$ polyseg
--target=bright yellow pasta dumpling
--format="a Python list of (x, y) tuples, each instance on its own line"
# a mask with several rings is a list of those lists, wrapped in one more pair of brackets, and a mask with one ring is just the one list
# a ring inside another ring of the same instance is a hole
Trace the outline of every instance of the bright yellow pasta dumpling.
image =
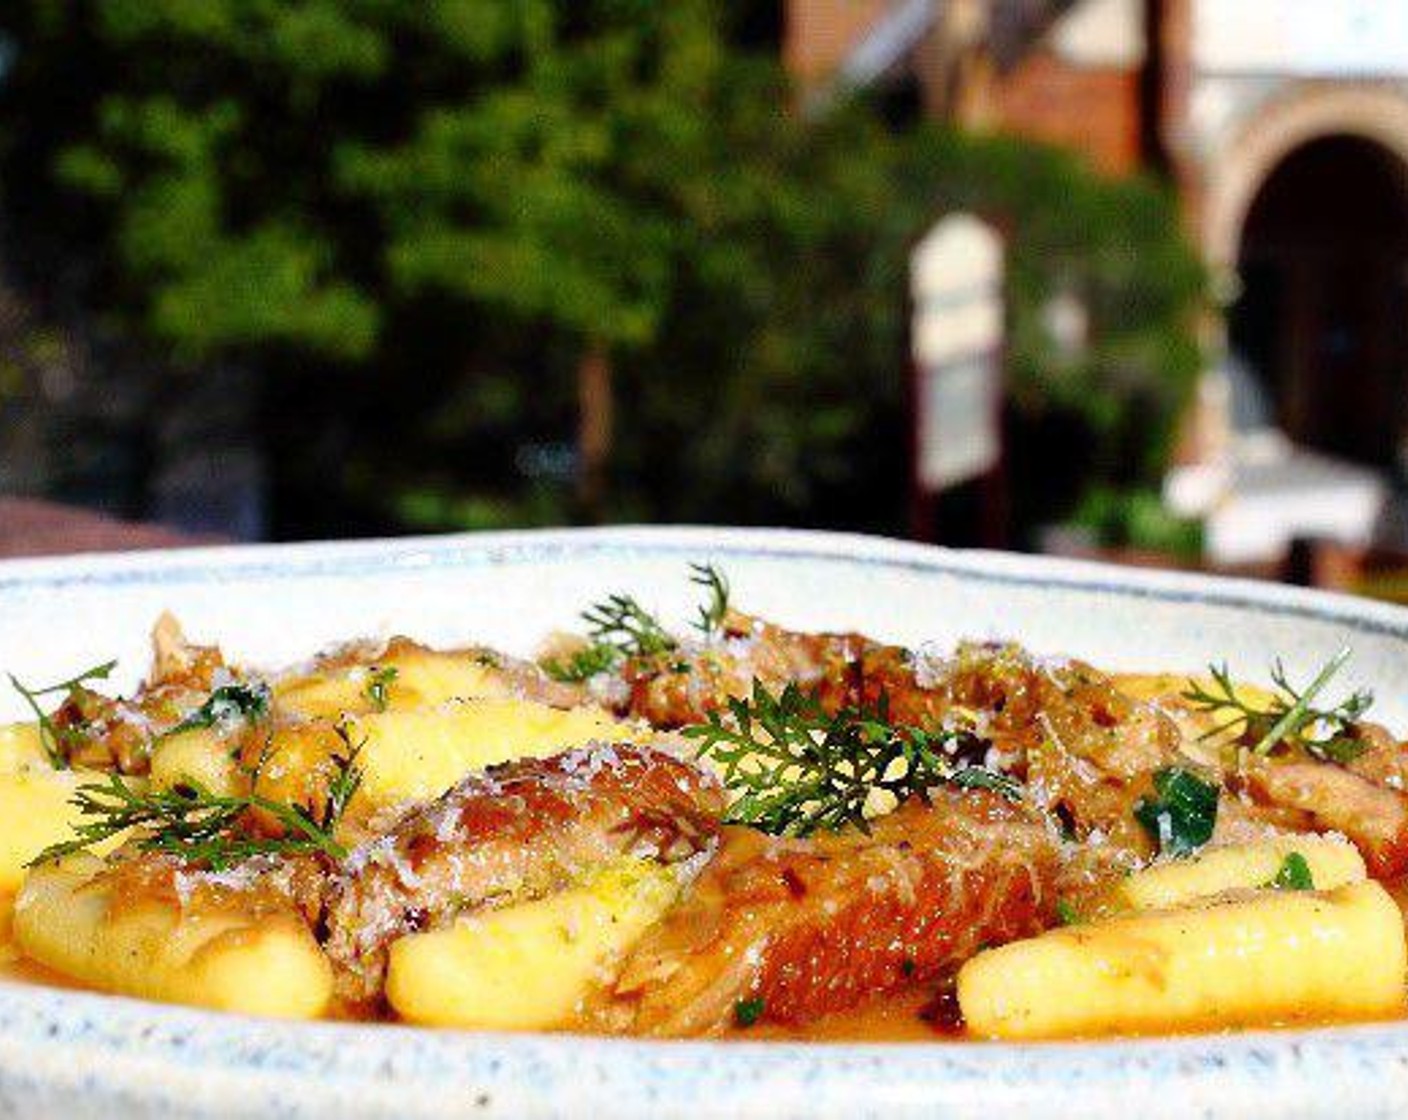
[(1270, 884), (1289, 858), (1300, 857), (1315, 889), (1328, 890), (1367, 878), (1365, 864), (1357, 848), (1345, 839), (1331, 836), (1302, 835), (1270, 838), (1253, 843), (1204, 848), (1196, 858), (1168, 860), (1135, 873), (1120, 882), (1112, 893), (1112, 901), (1118, 907), (1139, 910), (1165, 909), (1237, 889), (1252, 889)]
[(1266, 890), (1223, 896), (1199, 905), (1136, 914), (1062, 928), (978, 954), (959, 971), (958, 996), (966, 1023), (979, 1037), (1021, 1039), (1231, 1027), (1280, 1022), (1385, 1017), (1403, 1012), (1406, 962), (1403, 918), (1395, 902), (1379, 884), (1366, 880), (1327, 892)]
[(0, 724), (0, 774), (35, 766), (51, 766), (44, 747), (40, 729), (37, 723)]
[(402, 1019), (428, 1025), (517, 1030), (544, 1029), (564, 1024), (593, 986), (609, 974), (610, 965), (674, 902), (680, 888), (674, 871), (656, 864), (630, 860), (598, 877), (593, 883), (536, 901), (478, 914), (446, 929), (403, 937), (391, 946), (386, 995)]
[(356, 816), (405, 800), (437, 797), (473, 770), (520, 757), (544, 757), (597, 740), (627, 741), (641, 737), (640, 729), (594, 707), (563, 709), (516, 698), (487, 698), (413, 710), (370, 713), (332, 723), (324, 720), (276, 728), (265, 755), (258, 788), (262, 795), (280, 800), (303, 802), (316, 799), (328, 779), (331, 757), (355, 749), (364, 780), (353, 804)]
[[(105, 772), (57, 770), (45, 763), (11, 772), (0, 771), (0, 893), (17, 890), (23, 877), (25, 865), (47, 847), (71, 838), (78, 812), (70, 802), (79, 784), (107, 781)], [(100, 848), (105, 851), (116, 844), (114, 839)]]
[(231, 742), (212, 728), (195, 728), (161, 739), (152, 750), (150, 778), (151, 784), (158, 789), (168, 789), (178, 785), (193, 783), (214, 794), (229, 794), (238, 792), (243, 785)]
[(627, 740), (640, 737), (639, 730), (594, 707), (560, 709), (539, 703), (511, 698), (487, 698), (409, 712), (386, 712), (360, 716), (348, 723), (350, 741), (362, 744), (359, 759), (364, 771), (364, 796), (381, 803), (438, 796), (470, 771), (516, 758), (543, 757), (597, 740)]
[(291, 904), (284, 910), (252, 909), (246, 912), (234, 905), (195, 911), (165, 899), (118, 897), (101, 879), (102, 861), (88, 856), (77, 856), (36, 867), (28, 876), (16, 900), (13, 920), (15, 941), (28, 957), (66, 976), (105, 991), (151, 999), (275, 1017), (313, 1018), (325, 1013), (333, 994), (331, 966)]
[(280, 710), (300, 716), (334, 718), (340, 715), (435, 706), (448, 701), (512, 695), (512, 687), (491, 656), (480, 650), (437, 651), (397, 638), (375, 656), (368, 654), (333, 661), (305, 674), (289, 677), (275, 684), (275, 704)]

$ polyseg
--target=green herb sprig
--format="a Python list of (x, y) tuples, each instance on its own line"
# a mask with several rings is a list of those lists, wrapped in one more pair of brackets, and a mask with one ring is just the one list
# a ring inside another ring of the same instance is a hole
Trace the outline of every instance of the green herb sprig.
[(1083, 919), (1075, 905), (1069, 900), (1062, 898), (1058, 898), (1055, 905), (1057, 917), (1063, 926), (1071, 926), (1081, 924)]
[[(588, 626), (590, 643), (564, 657), (544, 659), (539, 665), (547, 675), (559, 681), (576, 683), (615, 669), (630, 657), (648, 657), (676, 650), (679, 644), (654, 615), (629, 594), (613, 594), (583, 612), (582, 617)], [(719, 632), (729, 611), (729, 584), (724, 574), (710, 563), (691, 563), (690, 581), (708, 592), (693, 624), (706, 638)]]
[(595, 644), (611, 646), (623, 656), (647, 656), (675, 649), (678, 643), (663, 627), (653, 614), (647, 611), (631, 595), (613, 594), (603, 601), (587, 609), (582, 616), (589, 627), (589, 635)]
[(1360, 688), (1332, 708), (1315, 708), (1313, 702), (1352, 655), (1347, 646), (1330, 659), (1303, 691), (1292, 687), (1280, 659), (1272, 666), (1271, 675), (1277, 694), (1264, 709), (1250, 704), (1237, 693), (1226, 664), (1209, 666), (1213, 684), (1210, 688), (1192, 681), (1182, 696), (1201, 711), (1227, 716), (1223, 722), (1204, 734), (1204, 739), (1221, 737), (1241, 725), (1241, 740), (1252, 743), (1251, 754), (1263, 758), (1284, 742), (1320, 760), (1341, 763), (1351, 762), (1367, 749), (1368, 744), (1358, 736), (1355, 724), (1373, 705), (1373, 692)]
[(706, 602), (698, 608), (698, 616), (693, 625), (707, 638), (721, 630), (728, 613), (730, 604), (730, 588), (726, 577), (710, 563), (691, 563), (691, 583), (704, 589), (708, 595)]
[[(347, 854), (333, 834), (362, 781), (362, 770), (357, 765), (358, 748), (351, 747), (344, 729), (338, 729), (349, 750), (333, 756), (334, 769), (322, 810), (315, 814), (305, 807), (272, 799), (255, 793), (235, 795), (214, 794), (198, 782), (187, 781), (166, 789), (137, 788), (113, 773), (104, 782), (79, 785), (70, 801), (80, 814), (71, 839), (47, 847), (28, 863), (28, 867), (87, 849), (128, 830), (140, 830), (136, 842), (141, 849), (173, 855), (185, 862), (219, 872), (256, 856), (319, 853), (338, 861)], [(270, 814), (284, 829), (283, 836), (252, 835), (246, 826), (246, 815), (254, 809)], [(263, 759), (250, 777), (256, 783)]]
[(74, 746), (75, 733), (72, 729), (59, 727), (39, 701), (41, 697), (62, 693), (71, 699), (80, 688), (90, 681), (107, 680), (117, 664), (117, 660), (111, 660), (86, 670), (64, 681), (41, 688), (30, 688), (24, 685), (12, 674), (6, 674), (12, 686), (25, 701), (38, 721), (41, 744), (51, 764), (57, 769), (67, 769), (69, 765), (68, 752)]
[(589, 680), (600, 673), (608, 672), (617, 667), (623, 656), (614, 646), (603, 643), (594, 643), (582, 647), (563, 657), (545, 659), (539, 665), (547, 675), (558, 681), (569, 683), (578, 683)]
[(776, 696), (755, 680), (751, 697), (730, 699), (726, 713), (710, 713), (706, 722), (685, 728), (682, 734), (698, 741), (698, 753), (722, 765), (724, 786), (738, 793), (725, 818), (772, 834), (806, 836), (820, 829), (836, 831), (850, 824), (868, 831), (864, 808), (877, 791), (890, 794), (898, 803), (913, 797), (927, 798), (933, 787), (944, 784), (989, 790), (1011, 800), (1020, 800), (1021, 788), (1012, 778), (981, 766), (956, 763), (952, 748), (976, 746), (965, 732), (931, 733), (890, 723), (886, 698), (828, 713), (815, 696), (790, 683)]

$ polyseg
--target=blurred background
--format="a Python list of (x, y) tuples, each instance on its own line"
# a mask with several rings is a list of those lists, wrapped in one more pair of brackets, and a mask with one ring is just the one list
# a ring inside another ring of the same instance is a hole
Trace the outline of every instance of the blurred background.
[(0, 14), (0, 554), (196, 541), (292, 539), (622, 521), (710, 522), (824, 527), (1246, 573), (1408, 598), (1408, 3), (1397, 0), (863, 0), (9, 0)]

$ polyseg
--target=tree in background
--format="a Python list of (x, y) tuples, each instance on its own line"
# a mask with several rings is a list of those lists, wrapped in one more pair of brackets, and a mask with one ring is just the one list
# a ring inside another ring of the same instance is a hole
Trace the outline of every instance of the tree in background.
[[(204, 0), (26, 0), (0, 20), (16, 48), (3, 97), (5, 206), (36, 261), (86, 261), (86, 298), (112, 326), (179, 371), (232, 362), (247, 370), (273, 457), (280, 532), (295, 535), (373, 528), (611, 518), (797, 522), (898, 530), (904, 494), (903, 385), (908, 247), (947, 208), (969, 205), (1004, 216), (1013, 231), (1013, 401), (1021, 431), (1018, 486), (1032, 520), (1071, 505), (1092, 480), (1137, 483), (1155, 475), (1196, 366), (1189, 313), (1200, 282), (1166, 196), (1146, 184), (1105, 183), (1051, 150), (924, 129), (896, 134), (863, 105), (840, 106), (820, 121), (796, 116), (774, 57), (744, 48), (736, 16), (702, 0), (522, 0)], [(1051, 294), (1073, 284), (1092, 313), (1090, 344), (1068, 353), (1042, 324)]]

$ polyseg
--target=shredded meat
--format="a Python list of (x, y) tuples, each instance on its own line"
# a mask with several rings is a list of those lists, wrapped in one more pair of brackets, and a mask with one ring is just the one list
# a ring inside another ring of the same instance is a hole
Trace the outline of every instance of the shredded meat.
[(1248, 770), (1243, 781), (1253, 801), (1278, 809), (1297, 811), (1306, 815), (1305, 829), (1334, 830), (1344, 833), (1360, 850), (1372, 875), (1379, 878), (1393, 878), (1408, 872), (1408, 802), (1402, 794), (1383, 788), (1348, 770), (1326, 762), (1272, 761)]
[(702, 721), (709, 713), (723, 709), (730, 698), (749, 696), (755, 681), (774, 693), (793, 682), (818, 691), (828, 707), (838, 707), (852, 697), (863, 650), (874, 644), (856, 634), (806, 634), (789, 631), (735, 611), (728, 612), (720, 634), (712, 640), (629, 660), (621, 672), (626, 686), (620, 710), (644, 718), (659, 728), (675, 728)]
[(152, 632), (153, 664), (149, 678), (130, 699), (114, 699), (82, 686), (72, 688), (51, 719), (59, 737), (59, 748), (71, 765), (79, 768), (116, 770), (121, 773), (140, 776), (149, 772), (152, 743), (203, 703), (217, 683), (229, 683), (239, 678), (226, 665), (219, 648), (189, 643), (174, 617), (164, 612)]
[(1033, 933), (1053, 922), (1059, 844), (1036, 815), (984, 792), (941, 791), (930, 806), (914, 801), (875, 823), (869, 834), (856, 830), (799, 840), (773, 839), (748, 829), (728, 828), (721, 850), (678, 905), (630, 956), (614, 989), (595, 1014), (603, 1027), (635, 1033), (677, 1036), (716, 1033), (732, 1023), (739, 1000), (761, 1000), (762, 1018), (794, 1024), (855, 1005), (872, 995), (936, 979), (980, 948)]
[(413, 808), (383, 835), (352, 852), (334, 886), (327, 916), (327, 951), (338, 968), (340, 994), (354, 1004), (374, 1000), (382, 989), (388, 944), (404, 934), (445, 925), (464, 912), (544, 896), (580, 881), (592, 871), (623, 855), (677, 863), (714, 846), (724, 794), (708, 774), (648, 745), (596, 745), (543, 759), (510, 762), (469, 777), (435, 801)]
[(220, 872), (193, 866), (169, 854), (144, 850), (130, 842), (109, 856), (93, 879), (93, 888), (108, 892), (111, 911), (155, 901), (194, 916), (232, 909), (244, 913), (294, 913), (313, 930), (324, 907), (328, 864), (318, 856), (257, 856)]

